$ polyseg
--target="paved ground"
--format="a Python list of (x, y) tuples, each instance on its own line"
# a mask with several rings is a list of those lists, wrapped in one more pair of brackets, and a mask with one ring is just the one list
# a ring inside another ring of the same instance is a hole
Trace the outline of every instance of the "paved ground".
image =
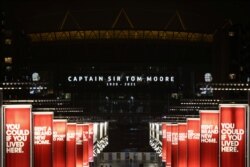
[(156, 163), (145, 163), (134, 161), (136, 162), (122, 161), (116, 161), (114, 162), (102, 162), (97, 166), (100, 167), (160, 167), (160, 165)]

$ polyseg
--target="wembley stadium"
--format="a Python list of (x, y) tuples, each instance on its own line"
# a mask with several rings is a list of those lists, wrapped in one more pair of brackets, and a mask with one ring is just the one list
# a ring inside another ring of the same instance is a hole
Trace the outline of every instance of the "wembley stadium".
[[(159, 166), (167, 165), (167, 160), (162, 161), (163, 155), (162, 146), (163, 131), (159, 132), (165, 122), (174, 124), (185, 123), (189, 118), (196, 119), (201, 117), (201, 110), (220, 110), (220, 104), (249, 104), (250, 79), (249, 40), (250, 21), (249, 1), (229, 1), (225, 2), (205, 1), (137, 1), (98, 1), (46, 1), (12, 0), (2, 2), (1, 7), (1, 76), (0, 85), (2, 97), (3, 114), (10, 105), (31, 105), (33, 113), (52, 112), (55, 119), (63, 119), (70, 123), (97, 123), (106, 122), (105, 128), (108, 122), (108, 130), (104, 131), (102, 135), (98, 134), (94, 143), (95, 150), (99, 143), (106, 143), (101, 152), (90, 166), (101, 166), (108, 162), (115, 166), (117, 161), (122, 159), (124, 152), (125, 160), (137, 159), (142, 152), (142, 157)], [(124, 165), (143, 165), (140, 160)], [(151, 158), (147, 159), (146, 152), (150, 152)], [(5, 118), (1, 121), (4, 128)], [(176, 164), (174, 159), (171, 164)], [(205, 140), (213, 142), (216, 140)]]

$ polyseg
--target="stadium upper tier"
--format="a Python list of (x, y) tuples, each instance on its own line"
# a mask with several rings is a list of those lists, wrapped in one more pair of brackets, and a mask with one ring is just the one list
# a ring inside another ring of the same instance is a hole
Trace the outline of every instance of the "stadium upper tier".
[(199, 42), (212, 42), (213, 40), (213, 34), (198, 33), (186, 32), (162, 31), (150, 30), (86, 30), (84, 31), (60, 31), (54, 32), (34, 33), (28, 34), (31, 39), (32, 42), (46, 42), (55, 41), (76, 40), (106, 40), (110, 39), (129, 40), (173, 40), (178, 41)]
[(102, 1), (95, 0), (91, 1), (38, 1), (15, 1), (11, 0), (6, 3), (6, 11), (12, 22), (12, 25), (21, 29), (28, 34), (33, 42), (66, 40), (117, 39), (146, 39), (188, 41), (209, 42), (213, 41), (214, 34), (224, 28), (233, 24), (248, 22), (247, 16), (250, 12), (247, 7), (249, 3), (241, 1), (220, 2), (210, 1), (206, 2), (202, 1), (179, 2), (165, 1), (121, 1), (117, 2), (112, 0)]

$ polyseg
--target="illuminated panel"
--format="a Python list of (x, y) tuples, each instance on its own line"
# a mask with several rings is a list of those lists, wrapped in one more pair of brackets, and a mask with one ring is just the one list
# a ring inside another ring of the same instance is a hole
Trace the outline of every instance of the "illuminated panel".
[(34, 166), (37, 167), (41, 167), (45, 166), (47, 167), (51, 167), (53, 166), (52, 155), (52, 144), (53, 138), (52, 134), (53, 130), (53, 112), (37, 112), (33, 113), (34, 136)]
[(3, 130), (3, 110), (2, 106), (3, 98), (3, 90), (0, 86), (0, 166), (3, 166), (4, 161), (3, 158), (4, 158), (3, 153), (3, 149), (4, 151), (3, 146), (3, 140), (4, 136), (3, 133), (4, 135)]
[(93, 128), (94, 134), (93, 138), (93, 142), (96, 143), (98, 139), (98, 137), (99, 131), (98, 133), (99, 129), (98, 126), (99, 128), (99, 123), (94, 123)]
[(159, 141), (160, 135), (160, 123), (156, 123), (156, 130), (155, 128), (156, 132), (156, 140)]
[(104, 135), (105, 137), (108, 136), (108, 122), (104, 122)]
[(155, 128), (155, 123), (152, 123), (152, 137), (155, 141), (156, 137), (156, 136), (155, 133), (156, 135)]
[(247, 128), (246, 130), (247, 116), (247, 105), (235, 105), (221, 104), (220, 107), (220, 133), (221, 131), (220, 138), (220, 166), (223, 167), (245, 167), (247, 166), (246, 161), (247, 161), (246, 157), (247, 147), (246, 140), (247, 134), (246, 136)]
[(166, 123), (166, 127), (167, 141), (167, 150), (166, 165), (167, 167), (171, 167), (171, 155), (172, 141), (172, 126), (169, 122), (167, 125)]
[(84, 124), (82, 128), (83, 132), (83, 167), (89, 167), (89, 161), (88, 148), (89, 142), (88, 144), (89, 132), (89, 126), (88, 124)]
[(32, 141), (32, 137), (31, 124), (32, 126), (31, 117), (31, 105), (4, 105), (3, 107), (4, 129), (4, 142), (5, 146), (4, 149), (5, 163), (4, 161), (5, 167), (20, 167), (20, 164), (22, 164), (22, 167), (31, 167), (32, 165), (32, 145), (31, 147)]
[(187, 167), (187, 123), (179, 123), (178, 126), (178, 167)]
[(83, 124), (77, 124), (76, 129), (76, 148), (77, 146), (76, 150), (77, 148), (76, 155), (77, 153), (76, 167), (82, 167), (83, 161), (83, 128), (82, 130)]
[(198, 118), (187, 118), (187, 166), (190, 167), (199, 167), (200, 165), (200, 119)]
[(219, 165), (219, 160), (218, 156), (219, 152), (219, 111), (207, 110), (201, 110), (200, 112), (200, 116), (201, 136), (200, 155), (201, 167), (218, 167)]
[(65, 167), (66, 165), (66, 134), (67, 124), (67, 120), (61, 120), (57, 119), (59, 120), (53, 120), (53, 155), (53, 167)]
[(67, 134), (66, 151), (66, 167), (76, 167), (76, 123), (67, 123)]
[(172, 133), (171, 137), (172, 136), (171, 157), (171, 167), (178, 167), (178, 125), (176, 124), (172, 124)]
[(166, 162), (166, 148), (167, 140), (166, 127), (166, 123), (162, 123), (162, 161), (165, 162)]
[(93, 162), (94, 161), (93, 154), (93, 134), (94, 136), (93, 127), (93, 123), (89, 123), (89, 134), (88, 143), (89, 143), (88, 147), (89, 161), (89, 162)]
[(100, 138), (98, 139), (102, 139), (104, 136), (104, 123), (102, 122), (100, 122), (99, 125), (100, 130), (99, 133), (100, 131), (99, 136)]

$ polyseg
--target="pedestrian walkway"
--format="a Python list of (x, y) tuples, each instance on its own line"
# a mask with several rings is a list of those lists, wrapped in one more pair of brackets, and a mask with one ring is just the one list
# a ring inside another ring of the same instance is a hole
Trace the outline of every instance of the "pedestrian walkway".
[(133, 162), (125, 161), (115, 161), (111, 162), (102, 162), (97, 166), (100, 167), (159, 167), (161, 166), (157, 163), (144, 163), (137, 161), (131, 161)]

